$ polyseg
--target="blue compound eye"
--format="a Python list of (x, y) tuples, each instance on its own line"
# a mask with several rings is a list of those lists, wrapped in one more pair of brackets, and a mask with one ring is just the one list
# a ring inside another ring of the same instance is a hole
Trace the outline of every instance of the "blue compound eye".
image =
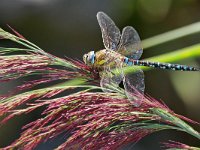
[(95, 57), (94, 51), (91, 51), (90, 55), (90, 59), (89, 59), (92, 65), (93, 63), (94, 65)]

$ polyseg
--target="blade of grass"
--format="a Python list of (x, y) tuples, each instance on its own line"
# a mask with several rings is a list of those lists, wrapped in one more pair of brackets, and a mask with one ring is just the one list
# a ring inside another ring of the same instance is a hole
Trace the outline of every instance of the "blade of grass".
[(200, 32), (200, 22), (196, 22), (196, 23), (191, 24), (180, 28), (169, 31), (162, 34), (157, 35), (150, 38), (144, 39), (142, 42), (143, 48), (146, 49), (160, 44), (174, 40), (186, 36), (193, 34), (198, 33)]
[(197, 138), (200, 139), (200, 133), (196, 131), (190, 126), (185, 122), (179, 118), (174, 116), (175, 115), (172, 115), (168, 112), (165, 110), (158, 108), (153, 108), (152, 110), (154, 113), (159, 115), (162, 119), (167, 120), (171, 122), (177, 126), (178, 127), (180, 127), (180, 129)]

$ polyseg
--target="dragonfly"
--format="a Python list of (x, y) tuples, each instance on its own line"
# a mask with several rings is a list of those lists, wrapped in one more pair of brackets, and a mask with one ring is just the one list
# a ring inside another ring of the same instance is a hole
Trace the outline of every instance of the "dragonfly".
[[(133, 27), (129, 26), (124, 27), (121, 34), (119, 28), (115, 24), (111, 18), (103, 12), (97, 12), (97, 19), (101, 30), (103, 42), (105, 49), (100, 50), (95, 53), (93, 50), (88, 53), (83, 55), (83, 60), (86, 65), (90, 66), (95, 68), (101, 72), (100, 76), (101, 80), (100, 81), (100, 85), (105, 92), (111, 91), (115, 88), (120, 86), (119, 85), (123, 80), (124, 90), (127, 97), (130, 101), (134, 101), (134, 106), (140, 106), (141, 100), (137, 96), (138, 92), (143, 95), (145, 87), (144, 80), (144, 74), (142, 70), (137, 66), (144, 66), (156, 68), (165, 69), (185, 71), (199, 71), (199, 69), (194, 67), (184, 65), (176, 64), (165, 63), (144, 61), (143, 60), (139, 60), (143, 52), (140, 38), (137, 32)], [(127, 66), (133, 66), (134, 68), (133, 73), (124, 73), (123, 68)], [(115, 72), (112, 71), (115, 70)]]

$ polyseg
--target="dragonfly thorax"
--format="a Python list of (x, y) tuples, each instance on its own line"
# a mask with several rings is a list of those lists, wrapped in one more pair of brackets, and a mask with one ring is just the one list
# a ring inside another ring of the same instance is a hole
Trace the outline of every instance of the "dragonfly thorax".
[(95, 53), (93, 52), (95, 51), (91, 51), (83, 56), (83, 59), (86, 65), (91, 66), (93, 67), (101, 70), (104, 67), (108, 65), (112, 68), (112, 66), (115, 64), (111, 65), (111, 64), (118, 60), (118, 61), (121, 60), (122, 56), (122, 55), (116, 52), (111, 50), (103, 49), (104, 50), (100, 50)]
[(103, 50), (97, 51), (95, 54), (95, 61), (93, 65), (96, 68), (100, 70), (106, 67), (112, 68), (116, 66), (118, 64), (119, 64), (122, 57), (122, 55), (112, 50), (104, 49)]

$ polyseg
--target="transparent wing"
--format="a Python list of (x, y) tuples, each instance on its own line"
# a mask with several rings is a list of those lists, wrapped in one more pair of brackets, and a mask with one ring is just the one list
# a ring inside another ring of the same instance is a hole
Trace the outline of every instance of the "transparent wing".
[(101, 77), (100, 86), (101, 86), (103, 91), (106, 92), (112, 92), (116, 91), (119, 87), (119, 85), (122, 80), (122, 76), (120, 75), (113, 75), (112, 72), (104, 72)]
[(97, 19), (101, 29), (103, 41), (104, 45), (106, 49), (115, 50), (116, 50), (120, 40), (120, 31), (110, 17), (106, 15), (106, 14), (102, 12), (98, 12), (97, 15)]
[[(109, 60), (106, 60), (107, 64), (105, 66), (103, 72), (101, 72), (101, 79), (100, 84), (102, 88), (103, 91), (105, 92), (109, 92), (116, 91), (119, 87), (120, 82), (123, 80), (122, 69), (121, 70), (122, 63), (117, 59), (114, 60), (107, 58)], [(112, 65), (112, 70), (111, 68)], [(113, 72), (114, 71), (116, 72)]]
[(129, 26), (128, 26), (123, 29), (121, 38), (120, 43), (118, 49), (118, 53), (119, 53), (129, 58), (132, 58), (136, 60), (140, 58), (142, 54), (143, 50), (141, 45), (141, 41), (139, 36), (137, 32), (133, 27)]
[(136, 107), (140, 106), (141, 102), (141, 98), (143, 98), (144, 91), (145, 87), (144, 80), (144, 74), (142, 70), (136, 67), (133, 68), (135, 68), (135, 72), (131, 74), (126, 74), (126, 75), (124, 74), (123, 82), (125, 90), (126, 96), (127, 96), (129, 100), (133, 100)]

